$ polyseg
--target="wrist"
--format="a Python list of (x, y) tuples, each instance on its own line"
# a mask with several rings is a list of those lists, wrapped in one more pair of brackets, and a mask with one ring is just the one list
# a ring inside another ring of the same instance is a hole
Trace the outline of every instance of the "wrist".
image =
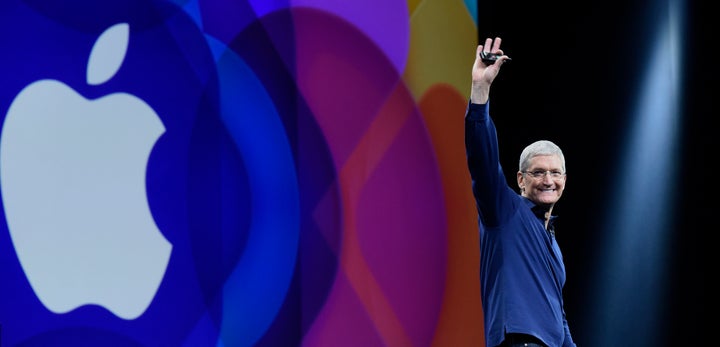
[(478, 104), (486, 104), (489, 98), (489, 88), (474, 88), (471, 90), (470, 101), (471, 103)]

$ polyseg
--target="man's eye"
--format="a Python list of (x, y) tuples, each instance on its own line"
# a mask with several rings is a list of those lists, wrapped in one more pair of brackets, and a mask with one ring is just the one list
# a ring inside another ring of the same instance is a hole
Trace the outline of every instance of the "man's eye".
[(546, 173), (551, 177), (554, 178), (559, 178), (563, 176), (564, 174), (560, 171), (554, 170), (550, 171), (544, 170), (537, 170), (528, 172), (526, 172), (530, 175), (535, 178), (540, 178), (544, 177)]

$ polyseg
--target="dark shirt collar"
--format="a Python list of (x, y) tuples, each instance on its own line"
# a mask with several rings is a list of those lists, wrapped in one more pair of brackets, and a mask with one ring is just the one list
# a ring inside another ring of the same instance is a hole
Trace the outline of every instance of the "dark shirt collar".
[[(548, 207), (538, 205), (533, 202), (525, 197), (523, 197), (526, 204), (532, 211), (539, 220), (544, 224), (545, 220), (545, 216), (549, 209)], [(549, 219), (547, 230), (554, 236), (554, 223), (557, 217), (556, 215), (551, 215)]]

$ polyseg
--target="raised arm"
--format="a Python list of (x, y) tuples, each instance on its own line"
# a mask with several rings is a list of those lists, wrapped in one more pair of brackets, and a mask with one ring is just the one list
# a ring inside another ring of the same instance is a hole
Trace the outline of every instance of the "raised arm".
[[(500, 38), (494, 40), (487, 38), (484, 45), (478, 45), (472, 72), (472, 83), (470, 101), (466, 110), (465, 123), (465, 140), (467, 161), (472, 181), (472, 189), (477, 205), (479, 216), (485, 225), (497, 225), (512, 213), (512, 197), (516, 195), (508, 185), (499, 162), (499, 153), (496, 129), (489, 114), (489, 94), (490, 86), (497, 75), (503, 63), (509, 58), (503, 54), (500, 48)], [(499, 54), (494, 62), (484, 62), (481, 55), (484, 48), (487, 53)]]

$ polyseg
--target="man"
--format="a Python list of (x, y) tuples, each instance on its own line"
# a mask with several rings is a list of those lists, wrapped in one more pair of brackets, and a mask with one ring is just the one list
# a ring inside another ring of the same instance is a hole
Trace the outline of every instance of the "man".
[[(565, 280), (565, 269), (561, 252), (555, 237), (552, 210), (562, 195), (566, 181), (565, 161), (562, 151), (552, 142), (543, 140), (532, 143), (520, 155), (519, 170), (516, 174), (520, 195), (508, 185), (499, 161), (499, 152), (495, 126), (489, 115), (489, 89), (502, 66), (510, 58), (500, 49), (501, 38), (486, 38), (484, 45), (478, 45), (472, 72), (472, 88), (465, 118), (466, 155), (479, 217), (481, 260), (480, 268), (481, 294), (484, 316), (486, 346), (530, 346), (571, 347), (576, 346), (572, 339), (564, 311), (562, 291)], [(494, 60), (486, 60), (486, 53), (493, 53)]]

